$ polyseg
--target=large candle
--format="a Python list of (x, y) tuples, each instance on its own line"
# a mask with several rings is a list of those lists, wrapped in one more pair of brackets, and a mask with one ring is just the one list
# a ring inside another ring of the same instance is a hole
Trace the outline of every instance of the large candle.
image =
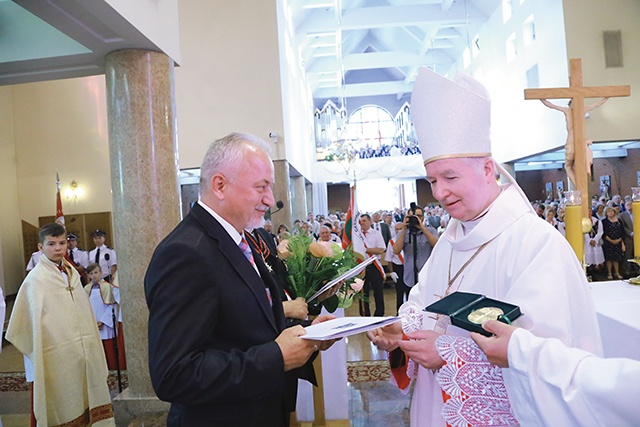
[(636, 201), (633, 201), (632, 205), (633, 213), (633, 230), (634, 234), (633, 238), (634, 246), (634, 257), (636, 260), (640, 260), (640, 200)]
[(582, 229), (582, 224), (581, 205), (567, 205), (565, 209), (565, 221), (566, 237), (581, 264), (583, 262), (584, 254), (584, 239)]

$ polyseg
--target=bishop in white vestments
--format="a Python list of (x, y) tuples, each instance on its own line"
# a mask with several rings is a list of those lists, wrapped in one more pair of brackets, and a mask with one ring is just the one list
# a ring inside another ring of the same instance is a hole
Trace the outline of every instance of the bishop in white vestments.
[[(367, 334), (382, 349), (397, 352), (399, 347), (408, 357), (406, 376), (416, 382), (411, 407), (411, 427), (427, 427), (481, 425), (504, 426), (516, 425), (533, 426), (545, 424), (528, 410), (530, 402), (511, 392), (514, 387), (510, 372), (490, 363), (464, 330), (450, 324), (449, 317), (425, 312), (425, 307), (456, 291), (470, 292), (518, 305), (524, 315), (514, 323), (540, 336), (557, 338), (564, 344), (601, 354), (601, 346), (597, 318), (585, 275), (568, 242), (549, 224), (539, 219), (514, 179), (492, 159), (490, 145), (490, 102), (485, 88), (472, 78), (459, 74), (453, 82), (423, 67), (419, 73), (412, 95), (412, 115), (433, 193), (452, 219), (420, 273), (418, 286), (414, 286), (407, 301), (401, 308), (402, 328), (397, 324)], [(498, 172), (507, 177), (510, 183), (499, 185), (496, 180)], [(395, 369), (394, 377), (404, 388), (409, 385)]]

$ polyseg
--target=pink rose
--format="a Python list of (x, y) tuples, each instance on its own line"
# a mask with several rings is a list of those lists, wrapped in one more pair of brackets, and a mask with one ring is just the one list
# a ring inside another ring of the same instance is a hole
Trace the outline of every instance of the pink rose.
[(353, 283), (350, 284), (351, 288), (356, 292), (358, 292), (362, 289), (364, 285), (364, 281), (363, 280), (359, 278), (355, 278)]
[(311, 255), (317, 258), (329, 257), (333, 257), (334, 255), (333, 247), (331, 242), (312, 242), (309, 246), (309, 251)]
[(287, 240), (283, 240), (278, 244), (277, 249), (278, 257), (281, 259), (286, 260), (291, 254), (288, 248), (289, 241)]

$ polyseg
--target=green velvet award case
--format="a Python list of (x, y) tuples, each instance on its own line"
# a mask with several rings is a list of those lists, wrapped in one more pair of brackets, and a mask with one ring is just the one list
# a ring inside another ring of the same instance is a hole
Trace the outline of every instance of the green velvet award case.
[(447, 315), (451, 318), (451, 323), (456, 326), (471, 332), (476, 332), (489, 337), (491, 334), (482, 328), (480, 324), (474, 323), (467, 319), (469, 314), (479, 309), (486, 307), (495, 307), (501, 309), (504, 313), (496, 319), (505, 323), (510, 323), (522, 315), (519, 307), (515, 305), (498, 300), (492, 299), (480, 294), (461, 292), (454, 292), (446, 297), (426, 307), (424, 311)]

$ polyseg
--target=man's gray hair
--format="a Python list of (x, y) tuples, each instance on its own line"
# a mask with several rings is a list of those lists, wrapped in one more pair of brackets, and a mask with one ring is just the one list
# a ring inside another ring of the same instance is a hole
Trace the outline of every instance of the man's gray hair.
[(484, 157), (467, 157), (463, 158), (467, 163), (473, 167), (475, 172), (482, 176), (483, 172), (484, 166), (486, 160), (489, 159), (493, 162), (494, 166), (495, 174), (495, 178), (498, 179), (500, 178), (500, 174), (498, 170), (498, 165), (494, 158), (490, 156)]
[(242, 159), (246, 145), (254, 146), (262, 150), (269, 155), (271, 148), (267, 142), (253, 135), (244, 133), (231, 133), (211, 143), (204, 157), (201, 167), (200, 183), (201, 191), (210, 185), (211, 178), (217, 173), (228, 173), (234, 167), (239, 171), (242, 166)]

